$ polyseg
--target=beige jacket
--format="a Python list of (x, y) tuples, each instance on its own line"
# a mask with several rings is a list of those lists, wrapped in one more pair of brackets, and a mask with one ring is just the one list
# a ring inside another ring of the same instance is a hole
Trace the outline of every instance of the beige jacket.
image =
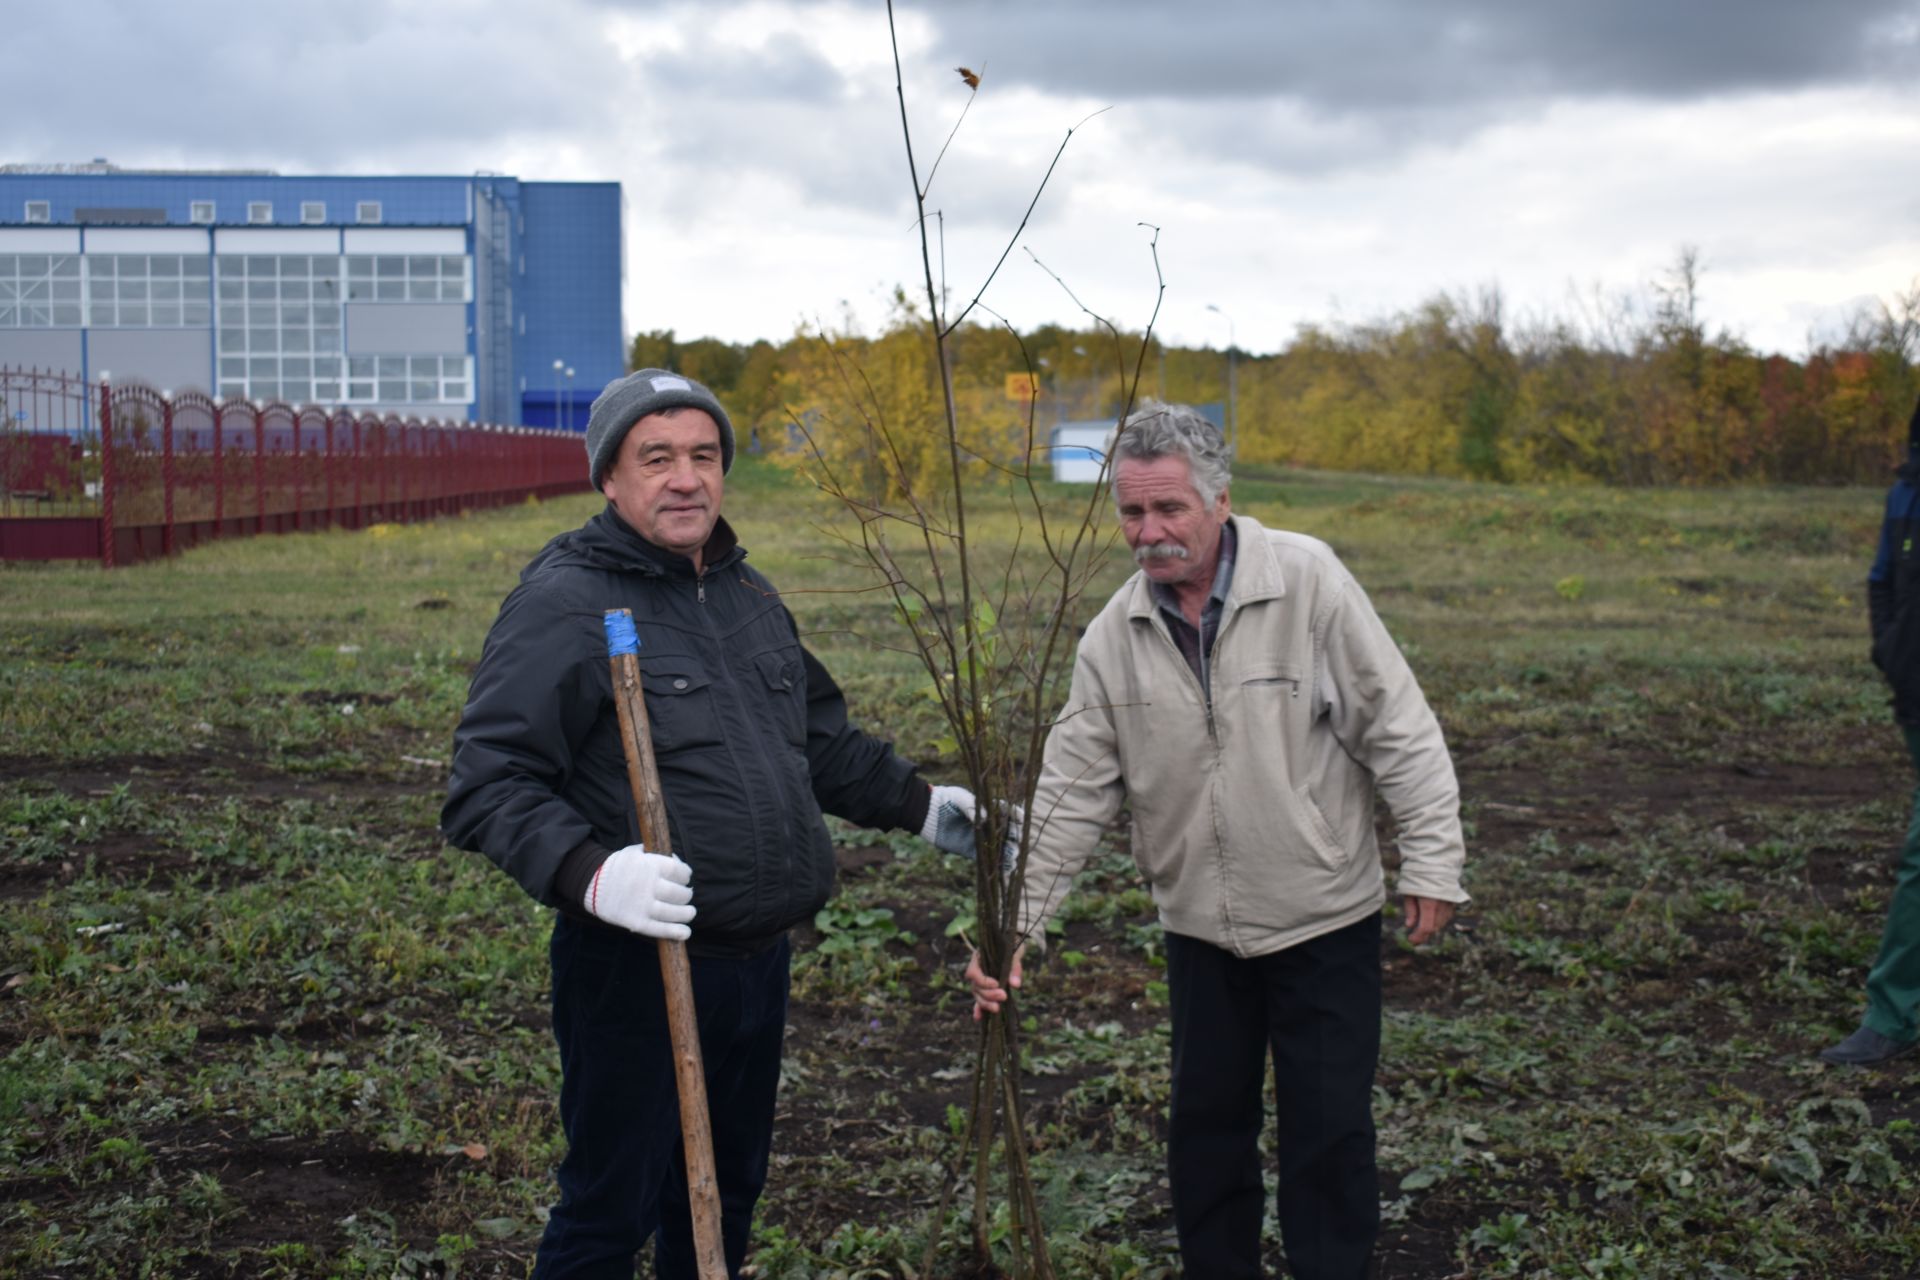
[(1036, 826), (1022, 906), (1023, 931), (1035, 939), (1122, 805), (1130, 807), (1133, 857), (1149, 883), (1165, 928), (1247, 957), (1274, 952), (1379, 912), (1386, 892), (1373, 823), (1375, 787), (1384, 797), (1399, 829), (1399, 892), (1461, 903), (1464, 853), (1455, 776), (1442, 733), (1408, 665), (1357, 583), (1324, 542), (1234, 516), (1239, 551), (1211, 660), (1212, 707), (1154, 605), (1145, 574), (1135, 573), (1094, 620), (1080, 643), (1068, 703), (1050, 730), (1032, 813)]

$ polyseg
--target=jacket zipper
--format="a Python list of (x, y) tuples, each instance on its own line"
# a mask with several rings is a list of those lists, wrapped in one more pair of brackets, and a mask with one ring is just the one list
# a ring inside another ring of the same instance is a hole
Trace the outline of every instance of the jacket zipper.
[[(1195, 684), (1196, 689), (1201, 695), (1205, 721), (1210, 742), (1217, 749), (1219, 745), (1215, 723), (1214, 711), (1208, 681), (1201, 679), (1191, 668), (1177, 644), (1172, 638), (1165, 620), (1158, 616), (1157, 608), (1151, 623), (1176, 658), (1179, 667)], [(1202, 652), (1202, 664), (1208, 664), (1208, 655)], [(1217, 631), (1214, 643), (1218, 643)]]
[(1201, 690), (1204, 704), (1207, 729), (1210, 740), (1217, 750), (1219, 744), (1216, 729), (1213, 701), (1211, 697), (1210, 682), (1203, 680)]
[[(1211, 691), (1211, 673), (1215, 664), (1215, 656), (1235, 607), (1229, 602), (1224, 605), (1211, 643), (1201, 648), (1201, 665), (1207, 677), (1201, 681), (1209, 738), (1214, 750), (1214, 762), (1217, 767), (1220, 755), (1220, 743), (1216, 731), (1214, 707)], [(1217, 845), (1222, 887), (1220, 907), (1220, 925), (1225, 936), (1234, 941), (1233, 950), (1238, 951), (1237, 934), (1231, 903), (1231, 894), (1226, 891), (1227, 865), (1225, 842), (1221, 840)], [(1218, 774), (1209, 783), (1209, 791), (1216, 789)], [(1214, 826), (1217, 840), (1220, 833), (1216, 816)], [(1202, 637), (1204, 641), (1204, 607), (1202, 617)]]
[[(777, 766), (762, 736), (755, 732), (752, 736), (754, 752), (761, 758), (764, 774), (776, 793), (775, 812), (784, 814), (787, 810), (785, 799), (780, 793), (784, 786)], [(781, 850), (783, 863), (782, 884), (791, 885), (794, 879), (794, 859), (792, 842), (785, 838), (784, 833), (776, 832), (773, 843)], [(737, 701), (741, 710), (745, 710), (745, 695), (740, 692), (740, 681), (730, 669), (727, 677), (731, 693)], [(706, 604), (704, 580), (706, 570), (704, 566), (696, 575), (696, 599), (701, 606)], [(717, 656), (724, 652), (719, 636), (713, 632), (711, 617), (703, 612), (702, 616), (707, 625)], [(719, 657), (722, 666), (726, 665), (725, 657)]]
[(1206, 714), (1209, 736), (1217, 750), (1219, 743), (1215, 727), (1214, 705), (1211, 690), (1211, 677), (1218, 648), (1229, 623), (1236, 610), (1230, 601), (1223, 605), (1211, 644), (1201, 651), (1202, 667), (1206, 677), (1202, 680), (1202, 691), (1206, 706)]

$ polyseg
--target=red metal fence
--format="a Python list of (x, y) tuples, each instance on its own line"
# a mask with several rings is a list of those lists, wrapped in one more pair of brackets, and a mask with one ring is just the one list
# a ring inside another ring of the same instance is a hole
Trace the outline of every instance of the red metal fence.
[(63, 375), (0, 368), (0, 559), (94, 558), (107, 567), (173, 553), (208, 539), (339, 526), (352, 528), (433, 518), (456, 511), (587, 489), (583, 439), (573, 432), (354, 414), (350, 411), (214, 400), (196, 391), (168, 397), (143, 386), (89, 385)]

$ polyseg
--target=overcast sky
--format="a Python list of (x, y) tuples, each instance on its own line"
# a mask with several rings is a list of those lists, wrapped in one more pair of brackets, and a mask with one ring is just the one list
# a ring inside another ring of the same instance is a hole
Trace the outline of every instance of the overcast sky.
[[(951, 292), (971, 297), (1006, 244), (1068, 129), (1077, 131), (985, 302), (1020, 328), (1085, 318), (1037, 257), (1095, 312), (1136, 328), (1151, 316), (1156, 286), (1149, 222), (1167, 287), (1158, 325), (1171, 341), (1249, 349), (1278, 350), (1302, 324), (1375, 320), (1442, 292), (1500, 287), (1513, 317), (1572, 316), (1597, 293), (1643, 292), (1686, 244), (1699, 249), (1702, 315), (1760, 348), (1798, 354), (1854, 307), (1920, 284), (1920, 0), (1182, 0), (949, 0), (899, 9), (906, 92), (922, 177), (970, 96), (955, 67), (978, 71), (982, 85), (932, 184)], [(920, 289), (920, 264), (883, 3), (455, 0), (62, 0), (9, 14), (0, 161), (110, 160), (124, 167), (265, 167), (283, 172), (508, 173), (530, 180), (618, 180), (626, 191), (627, 328), (778, 340), (803, 323), (878, 322), (896, 283)]]

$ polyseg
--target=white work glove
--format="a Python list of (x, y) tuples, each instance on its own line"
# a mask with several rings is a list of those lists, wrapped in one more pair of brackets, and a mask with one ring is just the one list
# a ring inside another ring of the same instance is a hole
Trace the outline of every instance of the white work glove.
[(976, 800), (971, 791), (961, 787), (938, 785), (932, 787), (928, 811), (920, 836), (945, 852), (970, 859), (977, 856), (974, 827)]
[(649, 937), (683, 941), (690, 937), (689, 924), (696, 912), (691, 903), (691, 866), (674, 857), (649, 852), (637, 843), (613, 852), (598, 868), (585, 893), (586, 910), (603, 921)]
[[(977, 857), (975, 822), (977, 815), (977, 800), (965, 787), (935, 786), (932, 791), (927, 818), (920, 836), (944, 851), (970, 860)], [(1019, 806), (1013, 804), (1001, 859), (1003, 873), (1011, 870), (1017, 858), (1024, 814)]]

